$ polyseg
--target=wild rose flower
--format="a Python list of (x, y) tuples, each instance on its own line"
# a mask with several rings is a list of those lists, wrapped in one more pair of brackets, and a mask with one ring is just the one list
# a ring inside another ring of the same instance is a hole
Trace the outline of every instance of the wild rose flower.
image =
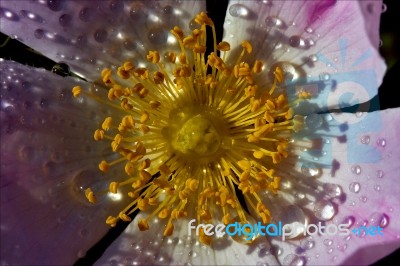
[[(97, 264), (297, 264), (369, 264), (398, 248), (400, 237), (397, 206), (400, 187), (397, 182), (400, 154), (396, 149), (399, 130), (398, 109), (367, 113), (341, 113), (342, 109), (373, 98), (381, 81), (385, 68), (377, 50), (381, 1), (230, 1), (224, 25), (224, 41), (217, 44), (214, 24), (205, 12), (204, 1), (50, 1), (2, 1), (1, 6), (1, 31), (16, 38), (53, 59), (67, 63), (75, 73), (88, 81), (60, 77), (48, 72), (2, 60), (1, 225), (1, 264), (72, 264), (104, 235), (111, 226), (134, 219), (123, 233), (104, 253)], [(328, 229), (307, 236), (300, 229), (287, 240), (255, 234), (251, 238), (207, 236), (204, 227), (197, 236), (188, 233), (188, 224), (193, 218), (198, 223), (214, 224), (251, 223), (318, 224), (326, 228), (341, 225), (350, 230), (363, 226), (381, 228), (376, 234), (360, 230), (345, 236), (330, 234)], [(210, 35), (212, 39), (210, 55), (205, 56)]]

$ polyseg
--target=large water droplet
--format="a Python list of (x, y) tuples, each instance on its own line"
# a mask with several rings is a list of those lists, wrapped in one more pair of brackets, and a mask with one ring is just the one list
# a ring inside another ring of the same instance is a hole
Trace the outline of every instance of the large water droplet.
[(280, 221), (284, 224), (288, 224), (292, 225), (292, 228), (296, 228), (298, 232), (292, 232), (292, 233), (289, 238), (294, 238), (300, 235), (304, 234), (304, 227), (303, 225), (307, 223), (308, 220), (304, 213), (302, 209), (296, 205), (290, 205), (286, 207), (285, 207), (281, 214)]
[(369, 222), (374, 226), (379, 226), (383, 228), (387, 227), (387, 226), (389, 223), (389, 217), (387, 214), (383, 213), (374, 212), (369, 218)]
[(71, 16), (68, 14), (64, 14), (59, 17), (59, 22), (61, 26), (66, 27), (70, 26), (72, 21), (72, 16)]
[[(108, 186), (106, 181), (98, 176), (98, 173), (88, 170), (83, 170), (77, 174), (72, 180), (71, 184), (71, 188), (73, 192), (76, 197), (76, 199), (88, 206), (93, 206), (101, 203), (105, 200), (107, 196)], [(95, 195), (97, 200), (96, 204), (89, 203), (85, 196), (85, 191), (87, 188), (91, 188)]]
[(315, 164), (308, 162), (302, 164), (301, 169), (302, 174), (303, 174), (308, 177), (319, 177), (321, 173), (321, 169), (316, 166)]
[(306, 115), (305, 122), (306, 124), (309, 129), (314, 130), (322, 126), (323, 121), (321, 115), (315, 114), (311, 114), (307, 116)]
[(310, 238), (302, 239), (300, 242), (300, 247), (305, 250), (309, 250), (313, 248), (315, 246), (315, 242), (309, 237)]
[(367, 135), (363, 135), (365, 136), (362, 136), (360, 140), (362, 144), (366, 144), (366, 145), (370, 143), (370, 137)]
[(245, 17), (249, 15), (249, 11), (248, 8), (241, 4), (234, 4), (230, 6), (229, 10), (229, 14), (234, 17)]
[(40, 29), (36, 29), (34, 32), (34, 34), (35, 38), (40, 39), (42, 39), (44, 35), (45, 31), (44, 33), (44, 30)]
[(339, 197), (341, 196), (343, 191), (341, 187), (342, 186), (336, 185), (338, 184), (325, 183), (323, 186), (325, 192), (328, 196), (332, 198)]
[(349, 190), (354, 193), (359, 193), (360, 189), (361, 189), (361, 187), (360, 183), (357, 182), (353, 182), (349, 184)]
[(82, 21), (87, 22), (91, 20), (94, 16), (94, 10), (93, 10), (89, 8), (85, 7), (83, 8), (79, 11), (79, 15), (78, 16)]
[(317, 219), (318, 218), (319, 220), (326, 221), (331, 220), (334, 216), (336, 213), (336, 209), (332, 202), (328, 200), (322, 199), (317, 202), (314, 207), (314, 213)]
[(106, 30), (102, 29), (97, 29), (99, 30), (96, 30), (94, 34), (94, 38), (98, 43), (102, 43), (106, 41), (107, 39), (108, 34)]
[(42, 23), (44, 22), (43, 18), (38, 15), (37, 15), (34, 13), (29, 11), (23, 10), (21, 10), (20, 13), (20, 15), (24, 17), (33, 21), (33, 22)]
[(58, 11), (62, 10), (64, 6), (65, 0), (48, 0), (47, 3), (48, 8), (53, 11)]

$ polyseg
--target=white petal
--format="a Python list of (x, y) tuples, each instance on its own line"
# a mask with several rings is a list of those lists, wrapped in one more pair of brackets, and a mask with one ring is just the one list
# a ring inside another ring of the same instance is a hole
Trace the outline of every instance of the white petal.
[(46, 70), (35, 69), (12, 62), (0, 60), (1, 80), (1, 234), (1, 264), (23, 264), (28, 265), (49, 264), (53, 265), (71, 264), (79, 258), (110, 229), (104, 222), (108, 214), (115, 214), (114, 208), (119, 208), (118, 204), (110, 201), (102, 202), (100, 196), (98, 205), (94, 206), (87, 203), (82, 188), (89, 186), (100, 189), (107, 185), (107, 176), (103, 177), (105, 183), (96, 183), (96, 176), (100, 175), (97, 165), (103, 153), (108, 151), (105, 146), (95, 143), (92, 139), (93, 129), (97, 127), (103, 114), (98, 115), (103, 109), (89, 101), (79, 102), (71, 96), (71, 89), (75, 84), (85, 85), (80, 82), (67, 78), (62, 78)]
[(65, 0), (49, 1), (34, 1), (23, 0), (19, 1), (1, 1), (1, 8), (2, 14), (0, 18), (1, 31), (19, 40), (50, 58), (58, 62), (62, 61), (67, 63), (75, 72), (93, 81), (99, 77), (99, 70), (111, 64), (122, 64), (126, 59), (134, 60), (136, 64), (146, 61), (146, 55), (149, 50), (166, 48), (170, 43), (170, 36), (169, 31), (173, 26), (178, 25), (184, 29), (188, 29), (190, 20), (201, 10), (205, 9), (205, 1), (128, 1), (103, 0), (95, 1), (69, 1)]
[(138, 228), (137, 221), (145, 216), (140, 214), (127, 228), (124, 232), (105, 252), (96, 265), (105, 265), (107, 264), (120, 265), (195, 265), (275, 265), (279, 263), (271, 252), (271, 247), (266, 239), (259, 239), (251, 245), (241, 244), (230, 239), (227, 235), (218, 239), (214, 239), (213, 243), (209, 246), (204, 245), (199, 242), (194, 235), (194, 231), (191, 232), (191, 236), (188, 235), (188, 226), (189, 220), (184, 219), (177, 221), (173, 236), (169, 237), (163, 237), (164, 225), (164, 221), (157, 220), (153, 220), (148, 231), (141, 232)]
[(341, 108), (368, 101), (377, 94), (377, 89), (382, 80), (385, 70), (385, 65), (377, 50), (376, 39), (378, 35), (378, 30), (380, 11), (375, 7), (382, 1), (375, 1), (371, 6), (367, 3), (360, 4), (356, 1), (230, 1), (224, 26), (225, 30), (224, 39), (230, 42), (235, 51), (241, 50), (240, 43), (244, 40), (249, 40), (253, 45), (254, 57), (263, 61), (267, 71), (273, 71), (278, 64), (286, 74), (286, 85), (292, 85), (288, 92), (291, 96), (299, 90), (306, 90), (312, 93), (316, 104), (315, 110), (309, 110), (305, 113), (336, 108)]

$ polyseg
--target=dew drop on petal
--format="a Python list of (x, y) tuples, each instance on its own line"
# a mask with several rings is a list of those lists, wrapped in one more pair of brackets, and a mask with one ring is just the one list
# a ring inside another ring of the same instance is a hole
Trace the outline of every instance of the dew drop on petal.
[(324, 239), (323, 243), (325, 244), (323, 245), (330, 246), (333, 244), (333, 241), (330, 239)]
[[(83, 170), (76, 174), (73, 178), (71, 184), (71, 188), (73, 193), (77, 200), (89, 206), (93, 206), (100, 203), (106, 199), (108, 193), (103, 193), (101, 192), (108, 191), (107, 182), (103, 180), (99, 180), (97, 176), (98, 174), (93, 171), (87, 170)], [(95, 195), (97, 200), (96, 204), (89, 203), (85, 196), (85, 191), (87, 188), (91, 188)], [(99, 191), (100, 193), (95, 193)]]
[(366, 144), (366, 145), (370, 143), (370, 137), (367, 135), (365, 135), (361, 137), (360, 141), (362, 144)]
[(321, 81), (329, 81), (330, 79), (331, 78), (329, 73), (324, 72), (320, 74), (319, 77)]
[(72, 21), (72, 17), (68, 14), (64, 14), (59, 17), (59, 24), (64, 27), (66, 27), (70, 26)]
[(382, 191), (381, 190), (381, 186), (379, 184), (375, 184), (374, 186), (374, 190), (378, 192)]
[(381, 12), (383, 13), (387, 11), (387, 5), (384, 3), (383, 2)]
[(36, 29), (34, 32), (34, 34), (35, 38), (40, 39), (42, 39), (44, 35), (44, 30), (40, 29)]
[(364, 203), (366, 203), (368, 199), (366, 196), (362, 196), (359, 198), (360, 200), (361, 201)]
[(283, 265), (297, 266), (301, 266), (305, 265), (306, 260), (305, 257), (296, 255), (294, 254), (288, 254), (283, 260)]
[(58, 11), (62, 10), (64, 6), (65, 0), (48, 0), (47, 3), (48, 8), (53, 11)]
[(313, 29), (310, 27), (306, 27), (305, 30), (305, 32), (309, 33), (313, 33)]
[(376, 143), (381, 147), (385, 147), (386, 145), (386, 139), (382, 138), (378, 139)]
[(155, 28), (150, 29), (147, 36), (149, 41), (156, 45), (161, 45), (165, 44), (168, 38), (168, 33), (162, 28), (157, 27)]
[(318, 177), (321, 173), (321, 169), (316, 166), (315, 164), (308, 162), (302, 164), (301, 169), (302, 174), (303, 174), (308, 177)]
[(369, 218), (369, 221), (372, 226), (379, 226), (383, 228), (387, 227), (387, 226), (389, 223), (389, 217), (387, 214), (383, 213), (374, 212)]
[(310, 114), (305, 118), (305, 122), (309, 129), (314, 130), (322, 126), (323, 121), (321, 116), (317, 114)]
[(343, 191), (341, 187), (342, 186), (336, 185), (338, 184), (325, 183), (323, 186), (324, 190), (328, 197), (335, 198), (335, 197), (339, 197), (341, 196)]
[(348, 216), (344, 218), (341, 224), (347, 225), (345, 226), (348, 228), (349, 228), (353, 226), (355, 222), (355, 217), (353, 216)]
[(300, 247), (305, 250), (309, 250), (313, 248), (315, 246), (315, 242), (311, 239), (313, 238), (305, 238), (307, 239), (302, 239), (300, 242)]
[(240, 4), (234, 4), (230, 6), (229, 10), (229, 14), (234, 17), (245, 17), (249, 15), (249, 10), (244, 5)]
[(99, 30), (96, 30), (94, 34), (94, 39), (97, 41), (95, 42), (101, 43), (105, 42), (107, 39), (108, 34), (106, 30), (102, 29), (97, 29)]
[(317, 218), (323, 221), (327, 221), (332, 219), (336, 213), (336, 209), (332, 202), (328, 200), (322, 199), (317, 202), (314, 207), (314, 213), (316, 217)]
[(289, 38), (289, 45), (296, 48), (302, 48), (306, 47), (306, 43), (304, 39), (301, 37), (297, 35), (294, 35)]
[(311, 62), (317, 62), (318, 61), (318, 57), (315, 55), (310, 55), (309, 58)]
[(382, 170), (378, 170), (376, 171), (376, 175), (378, 178), (382, 178), (384, 176), (384, 172)]
[(283, 26), (284, 25), (283, 21), (280, 18), (272, 16), (271, 17), (267, 17), (265, 20), (266, 25), (269, 27), (278, 27), (278, 28)]
[(357, 182), (353, 182), (349, 184), (349, 190), (354, 193), (359, 193), (360, 189), (361, 189), (361, 187), (360, 183)]
[(289, 238), (293, 238), (298, 236), (304, 233), (304, 226), (297, 226), (306, 224), (308, 219), (307, 218), (302, 209), (296, 205), (290, 205), (286, 207), (285, 207), (281, 215), (280, 220), (283, 224), (290, 224), (294, 227), (297, 228), (297, 232), (292, 232)]
[(351, 168), (352, 173), (357, 174), (355, 175), (360, 175), (361, 173), (361, 167), (358, 165), (353, 165)]

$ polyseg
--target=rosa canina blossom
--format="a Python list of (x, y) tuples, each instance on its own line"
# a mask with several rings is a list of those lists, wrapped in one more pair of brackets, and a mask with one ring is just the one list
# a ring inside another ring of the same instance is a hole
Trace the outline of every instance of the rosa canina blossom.
[[(399, 247), (400, 240), (398, 200), (400, 185), (396, 180), (399, 176), (399, 110), (342, 112), (374, 97), (386, 68), (377, 50), (381, 1), (230, 1), (226, 12), (223, 42), (217, 42), (216, 27), (205, 11), (205, 1), (38, 1), (1, 1), (1, 31), (55, 60), (69, 65), (75, 77), (61, 77), (50, 72), (1, 59), (1, 264), (66, 265), (75, 263), (114, 226), (130, 222), (124, 232), (109, 246), (96, 263), (100, 265), (116, 264), (285, 265), (303, 265), (370, 264)], [(316, 232), (302, 227), (286, 237), (255, 235), (209, 236), (205, 228), (190, 231), (189, 224), (256, 224), (315, 225), (326, 228)], [(348, 230), (346, 236), (333, 231), (339, 225)]]

